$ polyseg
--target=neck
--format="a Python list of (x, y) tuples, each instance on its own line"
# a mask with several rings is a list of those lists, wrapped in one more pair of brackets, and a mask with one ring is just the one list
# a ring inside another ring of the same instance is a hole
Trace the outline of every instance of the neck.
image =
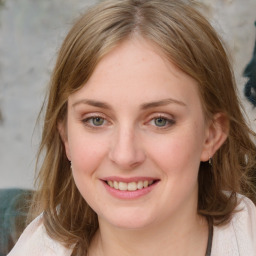
[(139, 229), (123, 229), (111, 226), (110, 224), (99, 219), (100, 227), (94, 238), (94, 239), (90, 247), (89, 255), (106, 256), (118, 256), (116, 255), (129, 256), (137, 255), (144, 256), (151, 256), (161, 254), (161, 256), (180, 256), (189, 255), (204, 256), (206, 251), (208, 236), (208, 225), (206, 219), (195, 214), (194, 218), (190, 218), (186, 220), (181, 218), (172, 220), (167, 222), (161, 222)]

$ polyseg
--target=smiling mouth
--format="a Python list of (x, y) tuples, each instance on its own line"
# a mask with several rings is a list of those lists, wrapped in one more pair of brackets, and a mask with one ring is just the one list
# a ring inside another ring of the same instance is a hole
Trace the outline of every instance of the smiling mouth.
[(115, 190), (126, 191), (132, 191), (141, 190), (150, 186), (159, 181), (160, 180), (149, 180), (134, 182), (125, 183), (127, 182), (121, 182), (109, 180), (104, 182), (112, 188), (117, 189)]

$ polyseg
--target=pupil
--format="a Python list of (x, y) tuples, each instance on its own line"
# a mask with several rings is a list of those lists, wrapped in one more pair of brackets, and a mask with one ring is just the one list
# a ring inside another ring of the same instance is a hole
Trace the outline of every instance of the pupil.
[(95, 117), (97, 118), (93, 118), (93, 124), (96, 126), (102, 125), (103, 123), (103, 119), (99, 117)]
[(155, 120), (155, 124), (158, 126), (165, 126), (166, 124), (166, 120), (162, 118), (158, 118)]

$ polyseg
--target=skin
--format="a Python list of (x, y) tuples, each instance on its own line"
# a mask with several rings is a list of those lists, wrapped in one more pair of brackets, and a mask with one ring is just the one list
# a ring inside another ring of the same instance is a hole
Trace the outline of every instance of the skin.
[[(197, 180), (200, 161), (207, 161), (223, 143), (226, 137), (222, 127), (223, 114), (216, 114), (212, 120), (206, 121), (200, 101), (197, 82), (181, 71), (173, 64), (166, 60), (159, 49), (151, 43), (141, 38), (134, 37), (119, 45), (101, 60), (89, 80), (82, 89), (71, 95), (68, 100), (68, 113), (67, 124), (60, 124), (59, 128), (65, 147), (67, 156), (72, 163), (73, 176), (79, 191), (98, 216), (100, 227), (90, 247), (90, 255), (157, 255), (160, 251), (162, 255), (205, 255), (208, 233), (208, 226), (206, 220), (197, 214), (198, 184)], [(109, 192), (104, 181), (109, 177), (117, 179), (124, 179), (148, 177), (158, 181), (149, 192), (135, 198), (125, 199), (114, 196)]]

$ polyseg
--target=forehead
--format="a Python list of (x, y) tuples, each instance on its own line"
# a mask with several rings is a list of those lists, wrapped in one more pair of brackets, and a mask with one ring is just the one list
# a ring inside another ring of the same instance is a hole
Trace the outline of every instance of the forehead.
[(141, 38), (132, 38), (121, 43), (101, 59), (90, 78), (82, 88), (71, 97), (73, 98), (90, 97), (96, 100), (101, 100), (113, 102), (118, 101), (124, 104), (128, 99), (132, 99), (134, 103), (138, 100), (149, 101), (162, 100), (160, 99), (171, 97), (181, 101), (191, 102), (200, 101), (199, 98), (197, 82), (194, 79), (183, 72), (167, 59), (159, 48), (154, 44)]

